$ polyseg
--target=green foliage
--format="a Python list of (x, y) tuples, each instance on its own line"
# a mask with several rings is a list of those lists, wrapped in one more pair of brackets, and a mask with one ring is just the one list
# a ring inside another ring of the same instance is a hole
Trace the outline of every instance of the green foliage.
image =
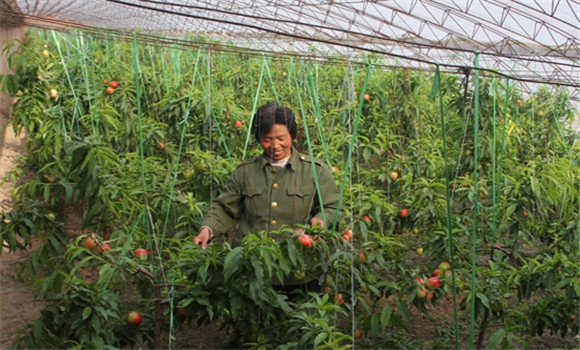
[[(466, 313), (473, 299), (481, 336), (492, 322), (499, 327), (482, 347), (526, 345), (520, 334), (541, 335), (546, 328), (565, 337), (577, 331), (578, 322), (564, 322), (578, 306), (579, 200), (580, 150), (573, 124), (579, 119), (565, 89), (542, 87), (529, 96), (496, 77), (480, 79), (479, 124), (474, 126), (474, 85), (453, 74), (442, 74), (443, 117), (430, 73), (381, 67), (378, 57), (363, 57), (356, 63), (337, 57), (327, 62), (256, 56), (238, 53), (138, 45), (134, 63), (131, 43), (68, 33), (30, 31), (25, 41), (8, 59), (17, 74), (2, 76), (2, 88), (16, 97), (12, 122), (15, 131), (27, 131), (27, 154), (7, 178), (16, 184), (13, 210), (2, 214), (1, 239), (10, 252), (30, 247), (35, 237), (43, 243), (20, 274), (38, 275), (37, 290), (52, 303), (19, 344), (28, 348), (40, 344), (58, 347), (142, 346), (144, 334), (154, 338), (154, 321), (185, 327), (192, 323), (218, 322), (232, 333), (229, 345), (259, 348), (342, 348), (350, 345), (353, 326), (372, 336), (361, 341), (368, 347), (410, 347), (399, 332), (409, 332), (413, 308), (426, 313), (455, 291)], [(211, 200), (217, 196), (241, 158), (259, 153), (250, 130), (253, 108), (272, 100), (289, 106), (300, 116), (296, 147), (327, 162), (343, 191), (342, 204), (347, 215), (338, 232), (316, 228), (305, 228), (315, 241), (308, 251), (297, 244), (292, 227), (273, 235), (248, 236), (241, 247), (230, 248), (227, 237), (220, 237), (205, 251), (189, 243)], [(300, 294), (291, 299), (273, 287), (271, 282), (302, 278), (320, 282), (321, 294)], [(429, 297), (419, 296), (420, 279), (426, 279), (441, 261), (454, 261), (455, 280), (445, 273), (438, 288), (428, 288)], [(64, 229), (66, 209), (76, 206), (82, 213), (82, 236), (68, 238)], [(147, 315), (138, 332), (130, 331), (120, 320), (131, 305)], [(81, 245), (86, 236), (111, 246), (109, 251), (88, 250)], [(138, 303), (115, 297), (137, 288)], [(142, 261), (133, 256), (135, 248), (147, 248), (151, 255)], [(103, 80), (120, 83), (110, 95)], [(353, 231), (349, 243), (339, 236), (345, 228)], [(96, 271), (95, 281), (82, 280), (85, 271)], [(433, 346), (449, 345), (450, 339), (443, 339)], [(408, 216), (398, 217), (399, 210), (408, 209)], [(425, 248), (422, 257), (415, 254), (416, 248)], [(63, 312), (54, 322), (56, 307)], [(49, 263), (53, 271), (41, 270)]]

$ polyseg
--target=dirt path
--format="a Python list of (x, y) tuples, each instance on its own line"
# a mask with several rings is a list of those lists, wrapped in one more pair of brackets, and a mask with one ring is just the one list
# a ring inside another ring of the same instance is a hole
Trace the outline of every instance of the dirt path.
[[(32, 251), (18, 251), (10, 254), (6, 248), (2, 248), (2, 253), (0, 257), (0, 293), (3, 302), (1, 306), (0, 319), (0, 349), (4, 349), (11, 345), (16, 338), (15, 332), (24, 328), (27, 322), (31, 322), (40, 316), (40, 311), (44, 305), (42, 301), (35, 301), (31, 288), (32, 281), (21, 282), (15, 279), (14, 272), (18, 266), (24, 263), (30, 255)], [(24, 137), (16, 137), (9, 126), (5, 131), (3, 139), (4, 143), (0, 151), (0, 180), (15, 167), (13, 163), (24, 150)], [(0, 211), (9, 211), (12, 203), (11, 199), (12, 183), (8, 182), (0, 185)]]

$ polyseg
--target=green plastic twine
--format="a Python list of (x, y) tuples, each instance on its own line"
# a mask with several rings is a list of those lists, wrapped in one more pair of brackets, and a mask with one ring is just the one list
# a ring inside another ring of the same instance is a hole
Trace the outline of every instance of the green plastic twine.
[(477, 70), (479, 62), (479, 52), (476, 52), (474, 63), (475, 71), (474, 82), (475, 86), (474, 97), (474, 120), (473, 124), (474, 132), (474, 150), (473, 154), (474, 160), (474, 174), (473, 178), (474, 184), (474, 207), (473, 220), (472, 243), (472, 270), (471, 293), (471, 305), (470, 328), (470, 349), (474, 349), (474, 341), (475, 309), (475, 290), (476, 268), (476, 250), (477, 224), (479, 208), (478, 195), (477, 173), (478, 159), (478, 137), (479, 129), (478, 125), (479, 109), (479, 70)]
[(452, 286), (454, 305), (454, 317), (455, 335), (456, 349), (459, 349), (459, 330), (458, 323), (457, 300), (455, 266), (455, 259), (454, 255), (455, 253), (453, 229), (452, 228), (451, 194), (450, 183), (449, 169), (447, 153), (446, 132), (444, 105), (441, 83), (440, 66), (437, 64), (435, 80), (435, 89), (439, 97), (439, 102), (441, 121), (442, 138), (443, 144), (444, 167), (446, 186), (446, 194), (447, 214), (446, 221), (448, 233), (452, 276)]
[(170, 315), (169, 336), (170, 334), (168, 341), (168, 349), (172, 349), (172, 343), (174, 328), (174, 315), (173, 308), (174, 310), (175, 289), (175, 282), (174, 278), (172, 278), (171, 283), (171, 296), (169, 299), (169, 304), (170, 302), (169, 309)]
[(242, 159), (245, 159), (249, 143), (250, 136), (252, 133), (251, 126), (253, 122), (253, 118), (256, 111), (262, 84), (263, 80), (264, 73), (265, 71), (266, 62), (265, 58), (262, 62), (262, 66), (258, 85), (251, 114), (250, 126), (247, 133), (246, 138)]
[[(169, 220), (169, 216), (171, 208), (175, 186), (176, 180), (177, 180), (181, 154), (184, 140), (185, 136), (185, 132), (187, 129), (188, 123), (187, 121), (189, 117), (192, 99), (194, 90), (195, 82), (195, 72), (194, 70), (191, 86), (190, 93), (186, 110), (182, 120), (179, 124), (183, 124), (182, 131), (174, 168), (172, 184), (170, 190), (168, 204), (162, 233), (162, 237), (160, 245), (159, 254), (163, 249), (163, 245), (165, 240), (167, 228)], [(197, 52), (195, 59), (195, 67), (197, 68), (199, 61), (200, 54), (201, 48)]]
[(506, 78), (506, 93), (505, 104), (503, 113), (502, 134), (502, 140), (500, 158), (499, 172), (496, 183), (496, 165), (495, 142), (496, 144), (495, 136), (496, 130), (494, 121), (494, 148), (492, 160), (493, 178), (492, 195), (492, 199), (494, 204), (493, 219), (493, 225), (494, 243), (497, 238), (497, 224), (498, 218), (499, 200), (499, 196), (498, 196), (501, 185), (502, 172), (503, 160), (505, 152), (506, 127), (507, 123), (510, 88), (510, 80)]
[(557, 109), (555, 114), (553, 118), (559, 135), (562, 140), (564, 148), (566, 154), (570, 154), (568, 148), (566, 144), (566, 140), (563, 135), (560, 127), (558, 119), (560, 110), (564, 108), (565, 101), (564, 96), (562, 96), (561, 101), (560, 107)]
[[(146, 184), (143, 143), (142, 116), (141, 106), (140, 91), (140, 69), (137, 52), (137, 44), (136, 35), (134, 32), (133, 37), (133, 65), (135, 77), (135, 83), (136, 103), (138, 120), (139, 150), (141, 162), (141, 173), (143, 193), (145, 195), (146, 193)], [(146, 224), (147, 232), (150, 236), (152, 228), (154, 230), (155, 229), (151, 226)], [(150, 239), (148, 243), (148, 247), (151, 251), (152, 243), (153, 243)], [(145, 196), (145, 204), (147, 208), (147, 197)], [(153, 225), (153, 221), (149, 224)]]
[[(220, 124), (215, 115), (211, 111), (211, 105), (210, 107), (210, 115), (209, 117), (213, 119), (214, 124), (217, 128), (221, 140), (226, 152), (229, 161), (233, 166), (233, 160), (228, 146), (224, 135), (221, 129)], [(197, 75), (199, 79), (200, 83), (208, 101), (212, 102), (209, 97), (209, 90), (211, 87), (206, 88), (203, 78), (199, 70), (198, 63), (196, 63), (194, 68), (195, 74), (194, 76)], [(210, 72), (209, 67), (207, 72)]]
[[(72, 92), (74, 100), (74, 113), (72, 119), (71, 131), (75, 124), (75, 119), (79, 117), (81, 114), (80, 108), (78, 103), (79, 99), (75, 91), (74, 85), (68, 70), (66, 62), (63, 55), (60, 42), (56, 35), (56, 33), (53, 29), (51, 32), (56, 45), (63, 68)], [(78, 123), (77, 126), (78, 129)]]
[[(95, 116), (96, 96), (91, 96), (92, 91), (90, 87), (89, 82), (93, 80), (89, 78), (89, 76), (86, 62), (90, 60), (86, 53), (86, 48), (84, 44), (84, 39), (83, 34), (84, 33), (80, 32), (80, 36), (78, 40), (80, 43), (79, 45), (81, 49), (79, 50), (81, 54), (80, 58), (82, 71), (85, 83), (85, 87), (88, 98), (89, 107), (89, 111), (91, 116), (91, 124), (98, 141), (100, 141), (100, 137), (99, 128), (98, 118)], [(92, 97), (95, 101), (95, 105), (92, 104)]]
[(367, 65), (365, 78), (362, 89), (360, 94), (358, 107), (351, 140), (349, 147), (348, 155), (346, 165), (344, 172), (343, 179), (341, 186), (339, 198), (334, 222), (332, 227), (332, 231), (336, 230), (337, 221), (341, 206), (342, 202), (342, 199), (346, 183), (352, 162), (352, 154), (354, 145), (357, 135), (360, 118), (364, 102), (364, 96), (367, 87), (370, 74), (371, 64)]
[[(495, 78), (492, 78), (491, 85), (493, 105), (492, 122), (493, 122), (492, 139), (492, 175), (493, 207), (492, 236), (491, 239), (495, 245), (497, 233), (497, 206), (495, 193), (496, 181), (495, 165), (496, 151), (496, 127), (497, 123), (496, 116), (496, 108), (497, 104), (496, 97), (497, 93), (496, 82)], [(509, 98), (509, 95), (506, 94), (506, 102)]]
[(276, 101), (279, 105), (280, 101), (279, 96), (276, 89), (276, 85), (275, 84), (271, 73), (269, 67), (269, 65), (265, 65), (266, 71), (272, 87), (273, 92), (275, 96)]
[(141, 212), (134, 224), (130, 233), (116, 261), (113, 267), (113, 270), (109, 276), (103, 288), (106, 291), (109, 284), (119, 265), (119, 261), (124, 258), (127, 249), (135, 232), (136, 228), (146, 211), (145, 207)]
[(321, 210), (322, 218), (325, 227), (328, 227), (323, 205), (322, 196), (319, 186), (318, 174), (316, 171), (316, 167), (314, 159), (314, 156), (310, 139), (305, 115), (306, 115), (301, 96), (300, 89), (296, 72), (292, 70), (291, 74), (293, 74), (296, 88), (296, 91), (299, 102), (301, 113), (303, 117), (302, 119), (308, 147), (312, 169), (316, 186), (316, 188)]
[(314, 81), (313, 75), (311, 71), (310, 66), (308, 66), (308, 75), (311, 88), (310, 90), (311, 92), (310, 97), (312, 101), (313, 99), (313, 104), (315, 108), (315, 117), (317, 129), (319, 134), (325, 155), (325, 159), (330, 159), (329, 156), (328, 147), (326, 142), (326, 138), (322, 129), (322, 125), (321, 114), (318, 96), (318, 90), (316, 85)]

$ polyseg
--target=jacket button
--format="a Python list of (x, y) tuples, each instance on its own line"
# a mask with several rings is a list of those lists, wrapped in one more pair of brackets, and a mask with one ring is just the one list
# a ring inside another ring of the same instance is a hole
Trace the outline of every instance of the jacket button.
[(271, 221), (271, 226), (274, 226), (278, 223), (274, 220)]
[(279, 187), (278, 184), (273, 184), (273, 188), (276, 189)]
[(273, 207), (277, 207), (278, 206), (277, 202), (272, 202), (271, 206)]

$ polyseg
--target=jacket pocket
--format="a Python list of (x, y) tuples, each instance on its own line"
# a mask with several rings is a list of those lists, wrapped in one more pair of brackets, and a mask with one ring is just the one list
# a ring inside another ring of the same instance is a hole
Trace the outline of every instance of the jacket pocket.
[(296, 188), (292, 187), (293, 188), (287, 188), (287, 195), (292, 197), (295, 196), (299, 197), (303, 199), (306, 199), (312, 196), (314, 192), (315, 188), (314, 186), (297, 186)]
[(266, 215), (268, 206), (267, 192), (265, 187), (259, 187), (257, 188), (244, 188), (242, 192), (243, 198), (243, 206), (246, 213), (246, 219), (250, 227), (255, 225), (261, 220), (263, 215)]
[(242, 195), (246, 198), (253, 198), (261, 195), (264, 194), (265, 190), (266, 190), (265, 187), (259, 187), (257, 188), (244, 188), (242, 191)]

